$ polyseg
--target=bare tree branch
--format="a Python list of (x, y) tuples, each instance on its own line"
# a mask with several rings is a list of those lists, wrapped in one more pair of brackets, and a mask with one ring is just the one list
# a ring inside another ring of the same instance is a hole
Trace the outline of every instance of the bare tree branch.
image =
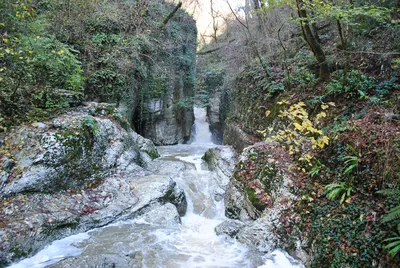
[(182, 2), (180, 1), (174, 9), (167, 17), (163, 19), (162, 24), (162, 26), (165, 26), (168, 22), (181, 7), (182, 6)]

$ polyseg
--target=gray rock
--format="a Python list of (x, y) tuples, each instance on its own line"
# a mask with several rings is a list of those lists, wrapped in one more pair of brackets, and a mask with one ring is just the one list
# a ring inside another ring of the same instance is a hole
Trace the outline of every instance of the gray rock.
[(173, 224), (177, 224), (181, 222), (180, 220), (180, 216), (176, 207), (176, 206), (170, 203), (166, 203), (165, 205), (155, 205), (150, 208), (151, 209), (139, 218), (143, 218), (146, 222), (153, 224), (168, 225)]
[(277, 248), (278, 243), (278, 239), (274, 233), (274, 228), (273, 224), (277, 222), (269, 222), (268, 219), (260, 218), (253, 222), (240, 229), (240, 230), (237, 234), (236, 239), (241, 242), (262, 252), (270, 252)]
[(222, 100), (222, 91), (219, 87), (213, 90), (213, 91), (209, 101), (209, 105), (207, 107), (207, 116), (210, 126), (210, 130), (212, 134), (212, 138), (214, 143), (218, 144), (222, 144), (223, 134), (223, 130), (222, 128), (223, 124), (221, 104)]
[(141, 136), (135, 132), (131, 130), (130, 134), (133, 140), (137, 145), (140, 150), (141, 151), (145, 152), (153, 159), (159, 157), (158, 151), (157, 150), (153, 142), (152, 141)]
[(206, 152), (202, 159), (206, 161), (209, 171), (215, 171), (213, 178), (215, 181), (217, 186), (214, 190), (214, 198), (217, 202), (223, 199), (229, 183), (230, 179), (233, 174), (237, 160), (237, 155), (233, 148), (229, 146), (218, 146), (218, 147), (210, 149)]
[[(69, 115), (61, 115), (45, 125), (53, 125), (52, 129), (39, 128), (35, 126), (24, 126), (11, 130), (7, 137), (7, 144), (17, 163), (10, 172), (14, 179), (7, 185), (3, 185), (0, 189), (0, 197), (27, 191), (56, 192), (62, 189), (77, 187), (90, 183), (93, 178), (103, 177), (107, 174), (112, 173), (128, 174), (133, 173), (143, 175), (148, 174), (140, 165), (145, 166), (150, 160), (145, 154), (150, 151), (154, 156), (158, 155), (156, 148), (150, 141), (131, 131), (127, 132), (110, 119), (94, 117), (84, 113), (71, 111)], [(0, 164), (7, 165), (7, 161), (3, 159)], [(140, 149), (147, 150), (141, 155)]]
[(240, 182), (235, 179), (231, 179), (224, 199), (225, 203), (225, 214), (228, 218), (237, 219), (245, 222), (248, 221), (257, 219), (260, 215), (260, 213), (252, 204), (249, 200), (243, 186)]
[[(245, 225), (239, 228), (228, 222), (221, 226), (218, 232), (229, 232), (232, 228), (232, 232), (237, 232), (235, 238), (239, 241), (262, 252), (270, 252), (278, 247), (290, 251), (292, 255), (306, 263), (310, 260), (306, 241), (294, 240), (287, 238), (283, 239), (276, 234), (281, 232), (285, 227), (281, 220), (282, 211), (286, 210), (297, 200), (296, 196), (292, 194), (293, 182), (293, 173), (287, 169), (288, 163), (279, 163), (280, 159), (269, 151), (270, 146), (275, 146), (272, 144), (259, 143), (252, 146), (245, 148), (239, 159), (237, 170), (240, 171), (246, 161), (250, 159), (257, 161), (258, 152), (262, 153), (264, 160), (263, 170), (268, 170), (273, 169), (273, 172), (264, 172), (264, 177), (252, 178), (244, 180), (240, 176), (240, 172), (236, 172), (230, 181), (225, 197), (226, 216), (230, 218), (242, 221)], [(265, 206), (263, 211), (257, 210), (249, 199), (247, 187), (244, 182), (254, 182), (254, 180), (264, 181), (259, 187), (264, 191), (268, 191), (270, 197), (271, 203)], [(262, 150), (260, 151), (256, 150), (259, 145)], [(272, 189), (265, 189), (267, 184)]]
[(236, 220), (227, 220), (215, 227), (215, 231), (217, 235), (222, 235), (224, 234), (230, 237), (234, 238), (237, 234), (245, 225), (243, 222)]
[(235, 124), (231, 123), (225, 123), (224, 133), (223, 140), (223, 144), (225, 144), (233, 146), (238, 153), (242, 152), (244, 148), (253, 144), (253, 142), (249, 139), (248, 135)]
[(0, 263), (9, 263), (13, 260), (35, 253), (53, 240), (106, 225), (117, 221), (131, 219), (144, 214), (150, 219), (161, 224), (179, 222), (179, 215), (183, 216), (186, 211), (187, 202), (184, 193), (169, 176), (174, 176), (187, 167), (176, 164), (175, 170), (163, 165), (155, 168), (161, 175), (155, 174), (144, 167), (153, 167), (151, 158), (158, 155), (156, 148), (150, 141), (133, 132), (122, 129), (116, 122), (104, 117), (93, 117), (88, 114), (89, 109), (81, 107), (43, 124), (50, 127), (45, 128), (40, 125), (22, 126), (11, 129), (6, 135), (4, 148), (11, 157), (1, 157), (0, 165), (8, 168), (0, 172), (0, 195), (5, 203), (0, 209), (4, 224), (0, 238), (3, 247), (0, 254)]
[(46, 129), (49, 127), (45, 124), (41, 122), (34, 122), (36, 123), (32, 123), (32, 126), (37, 128)]

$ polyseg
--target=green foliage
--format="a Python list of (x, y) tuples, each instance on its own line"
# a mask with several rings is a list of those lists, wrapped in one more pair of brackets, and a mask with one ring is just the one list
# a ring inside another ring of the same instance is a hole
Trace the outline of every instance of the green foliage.
[(5, 18), (5, 22), (0, 29), (4, 34), (0, 44), (0, 60), (2, 64), (0, 71), (0, 100), (3, 104), (0, 110), (5, 119), (5, 125), (15, 124), (21, 121), (35, 119), (30, 117), (32, 113), (46, 115), (46, 109), (56, 109), (68, 107), (69, 103), (65, 96), (69, 94), (79, 98), (77, 92), (83, 91), (84, 79), (81, 64), (77, 59), (77, 52), (68, 46), (56, 40), (54, 36), (45, 33), (41, 20), (37, 16), (30, 1), (19, 1), (14, 5), (6, 4), (0, 6), (0, 14)]
[(351, 196), (351, 192), (353, 191), (353, 186), (351, 181), (349, 184), (342, 182), (340, 183), (334, 183), (326, 185), (325, 188), (327, 191), (327, 197), (332, 200), (336, 199), (340, 196), (341, 196), (340, 200), (340, 204), (343, 204), (344, 201)]
[(358, 167), (359, 159), (358, 154), (355, 150), (351, 145), (347, 144), (346, 147), (354, 154), (352, 155), (348, 155), (344, 157), (344, 164), (345, 164), (343, 173), (344, 175), (348, 175), (352, 173), (352, 171)]
[(356, 199), (346, 206), (342, 206), (339, 208), (331, 202), (321, 204), (320, 200), (311, 202), (303, 201), (304, 205), (299, 206), (307, 212), (301, 212), (302, 219), (301, 228), (302, 232), (313, 242), (314, 255), (311, 267), (345, 267), (344, 264), (348, 267), (369, 267), (373, 261), (384, 257), (381, 244), (384, 234), (381, 230), (381, 226), (378, 221), (374, 221), (372, 215), (367, 211), (375, 204), (367, 200)]
[(192, 109), (194, 105), (194, 97), (188, 97), (190, 98), (181, 99), (173, 104), (173, 109)]
[(399, 236), (388, 238), (382, 241), (387, 242), (389, 242), (389, 244), (385, 245), (385, 247), (384, 248), (388, 250), (389, 254), (393, 257), (399, 253), (400, 251), (400, 234)]
[[(397, 222), (397, 229), (398, 233), (396, 236), (385, 239), (383, 242), (388, 242), (387, 246), (386, 244), (384, 249), (388, 250), (389, 254), (393, 257), (399, 253), (400, 251), (400, 205), (397, 205), (397, 206), (393, 208), (382, 218), (381, 222), (384, 223), (395, 221)], [(383, 190), (377, 192), (379, 193), (388, 196), (400, 196), (400, 190), (398, 189), (386, 189), (388, 190)]]
[(81, 127), (90, 131), (90, 133), (95, 134), (96, 134), (97, 130), (98, 130), (97, 123), (95, 118), (91, 116), (87, 116), (83, 118), (82, 117)]
[[(382, 222), (387, 222), (395, 220), (400, 220), (400, 205), (398, 205), (390, 210), (387, 215), (386, 215), (382, 218)], [(386, 196), (400, 196), (400, 190), (398, 189), (388, 189), (386, 190), (381, 190), (377, 192)]]
[(334, 95), (336, 96), (341, 95), (347, 98), (355, 98), (364, 99), (368, 98), (369, 91), (373, 89), (376, 85), (376, 82), (372, 79), (369, 78), (364, 74), (357, 70), (352, 70), (348, 72), (346, 80), (344, 80), (344, 74), (343, 70), (339, 70), (333, 74), (333, 78), (331, 82), (325, 86), (327, 90), (326, 95)]

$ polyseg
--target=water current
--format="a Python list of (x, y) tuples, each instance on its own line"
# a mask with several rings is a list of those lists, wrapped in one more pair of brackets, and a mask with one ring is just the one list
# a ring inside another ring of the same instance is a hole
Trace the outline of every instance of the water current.
[[(162, 158), (156, 161), (178, 161), (192, 167), (185, 170), (173, 178), (184, 191), (188, 202), (187, 214), (181, 218), (181, 224), (174, 223), (158, 224), (151, 223), (142, 218), (117, 223), (55, 241), (34, 256), (9, 267), (98, 267), (90, 264), (99, 263), (102, 258), (113, 261), (113, 266), (100, 266), (103, 267), (162, 267), (173, 268), (177, 267), (188, 268), (194, 267), (219, 268), (228, 267), (248, 268), (264, 267), (274, 268), (283, 267), (297, 267), (285, 252), (278, 250), (266, 255), (256, 251), (230, 238), (216, 235), (214, 229), (218, 224), (225, 220), (223, 200), (217, 202), (213, 197), (213, 189), (218, 186), (214, 175), (204, 167), (201, 158), (207, 149), (217, 146), (212, 144), (205, 109), (195, 108), (195, 136), (191, 145), (162, 146), (158, 148)], [(70, 257), (75, 257), (72, 263), (65, 263)]]

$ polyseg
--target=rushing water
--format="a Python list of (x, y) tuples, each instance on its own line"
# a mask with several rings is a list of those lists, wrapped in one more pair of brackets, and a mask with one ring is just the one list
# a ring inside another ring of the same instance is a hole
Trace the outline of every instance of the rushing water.
[[(176, 182), (185, 192), (188, 203), (187, 214), (181, 218), (182, 224), (152, 224), (143, 219), (121, 222), (56, 241), (47, 247), (32, 258), (26, 259), (10, 267), (45, 267), (53, 263), (52, 267), (92, 267), (93, 263), (100, 263), (104, 259), (111, 260), (118, 267), (186, 267), (250, 267), (296, 267), (286, 253), (278, 250), (266, 256), (249, 248), (233, 239), (215, 235), (214, 228), (225, 219), (223, 200), (218, 202), (213, 199), (213, 191), (218, 185), (211, 172), (203, 168), (201, 158), (206, 150), (215, 146), (211, 142), (211, 135), (208, 130), (208, 124), (205, 119), (205, 111), (201, 109), (195, 109), (196, 119), (196, 136), (192, 145), (181, 145), (158, 147), (161, 157), (159, 161), (176, 161), (183, 162), (191, 166), (173, 178)], [(72, 256), (76, 256), (71, 263), (62, 260)]]

